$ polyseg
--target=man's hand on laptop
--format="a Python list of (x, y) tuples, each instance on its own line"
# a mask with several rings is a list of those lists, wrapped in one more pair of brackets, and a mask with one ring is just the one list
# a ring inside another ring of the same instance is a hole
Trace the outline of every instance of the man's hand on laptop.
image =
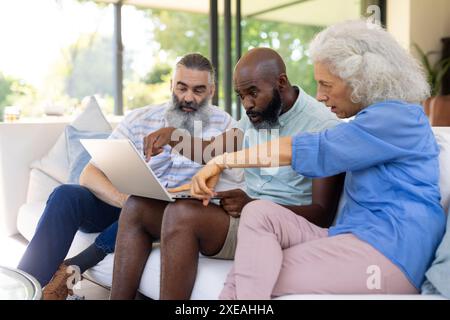
[(245, 205), (254, 200), (247, 195), (243, 190), (239, 189), (234, 189), (220, 192), (216, 192), (215, 196), (221, 199), (220, 204), (227, 213), (231, 216), (235, 217), (239, 217), (242, 210)]
[(166, 128), (162, 128), (151, 133), (144, 137), (144, 153), (146, 161), (149, 161), (151, 157), (156, 155), (162, 152), (164, 146), (170, 143), (172, 134), (176, 129), (172, 127), (168, 127)]
[(224, 167), (217, 164), (218, 163), (210, 162), (195, 174), (190, 183), (181, 186), (176, 188), (168, 189), (169, 192), (174, 193), (190, 190), (191, 196), (200, 200), (202, 200), (204, 206), (207, 206), (211, 198), (214, 198), (216, 195), (214, 189), (220, 177), (221, 172), (224, 170)]

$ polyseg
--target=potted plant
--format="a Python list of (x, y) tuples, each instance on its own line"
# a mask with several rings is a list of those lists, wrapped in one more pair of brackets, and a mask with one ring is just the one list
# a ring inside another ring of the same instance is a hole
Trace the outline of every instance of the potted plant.
[(431, 88), (431, 97), (424, 101), (424, 110), (431, 122), (432, 126), (450, 126), (450, 96), (441, 95), (442, 83), (444, 77), (450, 69), (450, 57), (444, 58), (439, 60), (433, 64), (430, 62), (431, 57), (441, 52), (436, 51), (431, 51), (426, 53), (416, 44), (413, 45), (419, 54), (427, 75), (427, 79)]

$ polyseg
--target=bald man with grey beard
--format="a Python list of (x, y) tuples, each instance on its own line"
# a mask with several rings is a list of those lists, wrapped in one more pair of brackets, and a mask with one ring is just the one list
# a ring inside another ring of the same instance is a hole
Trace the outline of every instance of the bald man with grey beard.
[[(311, 180), (292, 172), (281, 166), (276, 173), (271, 174), (249, 169), (245, 171), (246, 189), (235, 189), (216, 193), (221, 202), (204, 206), (199, 200), (182, 200), (168, 205), (163, 216), (161, 238), (161, 272), (160, 299), (189, 299), (194, 285), (197, 271), (199, 253), (212, 258), (221, 259), (234, 259), (240, 214), (245, 205), (256, 199), (267, 199), (284, 206), (293, 212), (322, 227), (328, 227), (334, 218), (343, 180), (342, 176)], [(245, 138), (261, 129), (272, 129), (281, 135), (289, 135), (294, 133), (318, 131), (337, 125), (340, 121), (320, 103), (308, 95), (297, 86), (292, 86), (288, 79), (284, 62), (276, 51), (266, 48), (256, 48), (246, 53), (238, 62), (234, 71), (234, 87), (246, 111), (245, 115), (234, 128), (210, 141), (198, 141), (194, 136), (190, 141), (193, 146), (196, 142), (202, 146), (204, 150), (211, 149), (216, 151), (211, 156), (239, 150), (242, 146), (249, 147), (249, 139)], [(130, 299), (134, 298), (142, 274), (135, 274), (135, 270), (143, 270), (149, 254), (137, 254), (124, 246), (120, 253), (120, 259), (116, 259), (111, 299)], [(149, 252), (150, 239), (146, 231), (152, 224), (145, 218), (146, 202), (134, 201), (135, 214), (122, 217), (120, 223), (124, 230), (133, 230), (133, 233), (119, 233), (118, 241), (140, 249), (137, 252)], [(155, 154), (166, 145), (175, 145), (171, 138), (177, 129), (173, 128), (164, 128), (147, 136), (146, 154)], [(201, 163), (206, 163), (210, 155), (205, 153)], [(231, 135), (235, 139), (228, 139)]]

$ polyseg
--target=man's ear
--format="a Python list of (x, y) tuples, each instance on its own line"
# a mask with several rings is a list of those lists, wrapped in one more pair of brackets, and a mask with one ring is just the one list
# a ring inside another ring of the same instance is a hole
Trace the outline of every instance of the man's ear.
[(215, 93), (215, 88), (216, 90), (215, 84), (212, 84), (210, 87), (210, 95), (211, 99), (212, 99)]
[(280, 92), (284, 91), (284, 90), (287, 86), (289, 82), (286, 74), (284, 73), (283, 73), (279, 75), (277, 83), (279, 88)]

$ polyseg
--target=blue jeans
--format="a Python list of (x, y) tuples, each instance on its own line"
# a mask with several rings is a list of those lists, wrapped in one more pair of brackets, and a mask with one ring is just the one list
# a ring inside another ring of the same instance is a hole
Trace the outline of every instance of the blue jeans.
[(95, 245), (103, 250), (106, 254), (114, 252), (118, 225), (118, 220), (121, 209), (110, 205), (100, 200), (86, 188), (78, 185), (63, 185), (56, 188), (49, 197), (43, 214), (38, 224), (36, 231), (19, 264), (18, 268), (32, 275), (44, 286), (49, 282), (59, 266), (64, 260), (69, 250), (75, 235), (78, 230), (88, 233), (102, 232), (95, 240)]

